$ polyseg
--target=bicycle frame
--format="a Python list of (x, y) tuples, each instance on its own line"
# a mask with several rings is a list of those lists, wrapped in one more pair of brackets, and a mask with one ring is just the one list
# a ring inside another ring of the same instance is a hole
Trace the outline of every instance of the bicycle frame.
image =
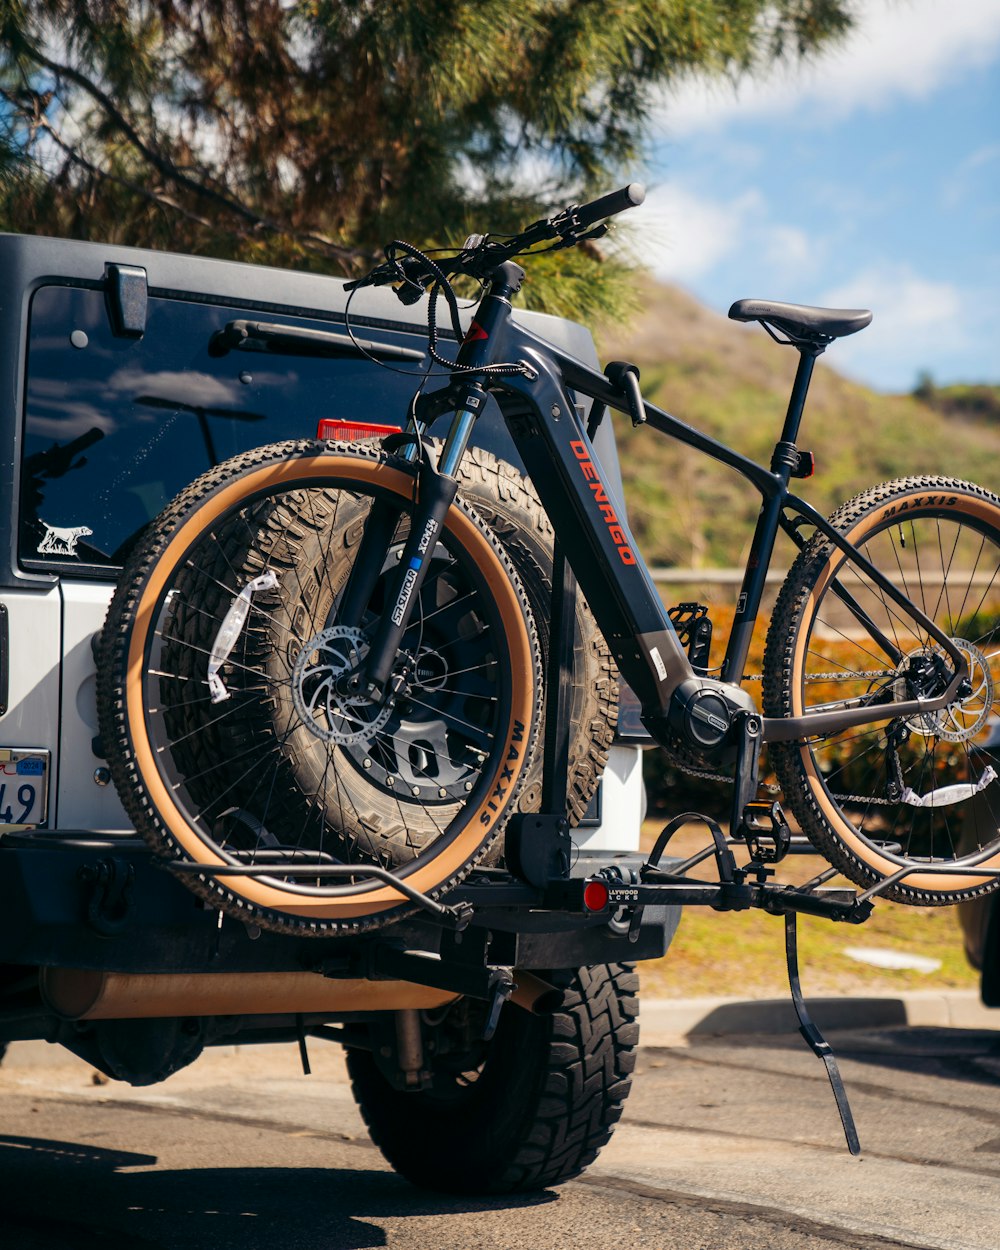
[[(784, 741), (829, 733), (881, 720), (930, 713), (950, 704), (968, 673), (965, 658), (946, 635), (810, 505), (788, 491), (798, 454), (795, 443), (816, 352), (802, 352), (783, 429), (769, 470), (650, 403), (644, 403), (645, 421), (653, 428), (732, 468), (759, 490), (762, 502), (719, 682), (695, 673), (632, 537), (622, 507), (614, 497), (576, 406), (576, 395), (588, 396), (595, 404), (592, 430), (608, 407), (629, 413), (626, 397), (610, 380), (515, 323), (508, 297), (519, 285), (520, 268), (508, 262), (497, 270), (459, 353), (458, 363), (470, 373), (425, 398), (425, 405), (454, 413), (438, 468), (444, 480), (455, 472), (485, 398), (484, 382), (495, 394), (515, 444), (586, 598), (626, 680), (640, 699), (644, 719), (666, 717), (674, 694), (687, 682), (724, 690), (739, 707), (753, 706), (740, 684), (778, 531), (785, 531), (801, 546), (796, 527), (801, 518), (821, 532), (932, 638), (948, 656), (955, 672), (945, 691), (934, 698), (830, 709), (794, 718), (763, 718), (763, 740)], [(906, 657), (875, 626), (845, 588), (834, 581), (835, 592), (897, 665)], [(515, 361), (528, 365), (526, 373), (495, 380), (477, 371), (497, 362)], [(422, 484), (412, 532), (423, 532), (426, 517), (441, 511)]]

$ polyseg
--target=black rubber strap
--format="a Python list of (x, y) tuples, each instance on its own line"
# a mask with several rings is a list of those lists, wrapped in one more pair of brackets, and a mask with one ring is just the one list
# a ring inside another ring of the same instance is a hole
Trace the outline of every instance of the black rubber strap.
[(800, 1023), (799, 1032), (815, 1054), (823, 1060), (835, 1099), (850, 1153), (858, 1157), (862, 1151), (845, 1087), (832, 1049), (808, 1014), (802, 995), (798, 967), (796, 914), (788, 911), (785, 916), (785, 940), (787, 969), (793, 1004)]

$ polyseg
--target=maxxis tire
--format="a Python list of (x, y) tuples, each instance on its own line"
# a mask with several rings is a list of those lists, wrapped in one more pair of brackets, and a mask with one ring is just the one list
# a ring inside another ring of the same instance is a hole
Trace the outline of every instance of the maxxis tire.
[(372, 1138), (392, 1167), (414, 1184), (428, 1189), (470, 1195), (537, 1191), (572, 1179), (591, 1163), (610, 1138), (630, 1089), (638, 1042), (638, 976), (630, 965), (599, 965), (574, 971), (560, 1008), (551, 1016), (534, 1016), (511, 1004), (504, 1008), (478, 1080), (449, 1100), (429, 1092), (398, 1091), (386, 1080), (369, 1052), (348, 1048), (347, 1061), (353, 1092)]
[[(876, 847), (846, 817), (825, 784), (820, 766), (814, 761), (809, 743), (771, 743), (767, 751), (787, 802), (802, 829), (824, 857), (856, 884), (868, 889), (908, 863), (923, 862)], [(798, 556), (781, 589), (768, 630), (764, 666), (763, 705), (767, 717), (789, 717), (803, 714), (801, 684), (817, 613), (839, 557), (828, 539), (818, 533)], [(939, 517), (966, 524), (1000, 543), (1000, 498), (975, 485), (949, 478), (913, 477), (879, 484), (844, 504), (829, 520), (859, 549), (898, 526)], [(917, 872), (886, 890), (881, 896), (899, 902), (928, 906), (947, 905), (983, 896), (1000, 887), (1000, 879), (976, 875), (976, 867), (1000, 868), (1000, 833), (997, 829), (992, 841), (972, 855), (956, 854), (953, 860), (965, 869), (955, 877)], [(893, 577), (895, 569), (883, 566), (882, 573)], [(942, 590), (935, 611), (941, 608)], [(914, 585), (905, 592), (914, 595)], [(989, 819), (995, 820), (995, 805)]]
[[(272, 498), (307, 488), (322, 491), (341, 482), (364, 482), (364, 488), (408, 501), (412, 498), (413, 467), (371, 448), (300, 441), (260, 448), (223, 463), (188, 486), (151, 526), (125, 568), (101, 636), (98, 654), (100, 727), (116, 787), (135, 826), (158, 854), (219, 870), (229, 864), (211, 838), (194, 829), (161, 773), (147, 723), (151, 716), (145, 698), (148, 647), (156, 629), (156, 613), (177, 613), (171, 594), (172, 578), (182, 579), (196, 540), (217, 541), (217, 530), (246, 507), (267, 513)], [(434, 897), (461, 881), (489, 851), (510, 816), (532, 752), (540, 714), (540, 652), (529, 609), (510, 560), (470, 510), (458, 502), (446, 518), (446, 536), (488, 590), (496, 639), (511, 651), (502, 664), (509, 683), (494, 746), (480, 767), (480, 777), (452, 823), (427, 855), (420, 851), (403, 872), (414, 887)], [(185, 883), (197, 894), (230, 913), (277, 931), (320, 935), (369, 929), (414, 910), (391, 885), (368, 879), (328, 889), (304, 888), (270, 878), (182, 873)], [(222, 588), (211, 611), (217, 621), (233, 591)], [(191, 613), (205, 613), (205, 604), (191, 595)], [(230, 683), (241, 665), (231, 663), (222, 671)], [(171, 730), (166, 739), (168, 751), (176, 749)], [(223, 754), (212, 763), (228, 766)]]
[[(512, 560), (529, 601), (542, 650), (543, 672), (547, 672), (551, 612), (554, 529), (532, 484), (514, 466), (474, 446), (466, 451), (458, 470), (459, 494), (473, 509)], [(618, 675), (613, 656), (580, 590), (576, 591), (574, 645), (570, 694), (566, 812), (570, 827), (576, 827), (585, 816), (605, 768), (618, 723)], [(541, 751), (536, 753), (518, 797), (517, 812), (528, 813), (540, 810), (542, 783)], [(432, 449), (441, 450), (436, 440), (428, 440)], [(544, 709), (539, 735), (544, 735)]]

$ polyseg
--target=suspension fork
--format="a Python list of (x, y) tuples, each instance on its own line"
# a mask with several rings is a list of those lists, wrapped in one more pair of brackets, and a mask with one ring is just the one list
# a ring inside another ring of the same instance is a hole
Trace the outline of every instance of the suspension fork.
[[(410, 530), (396, 572), (390, 577), (385, 609), (382, 613), (361, 671), (349, 678), (350, 689), (366, 691), (371, 697), (380, 697), (389, 680), (426, 578), (433, 550), (457, 491), (457, 473), (478, 416), (484, 411), (488, 397), (478, 370), (491, 364), (503, 336), (499, 331), (511, 317), (510, 295), (519, 290), (525, 271), (510, 261), (500, 264), (491, 276), (489, 290), (479, 304), (472, 332), (460, 346), (457, 364), (469, 373), (451, 383), (457, 398), (451, 425), (436, 469), (425, 453), (418, 468), (418, 493)], [(362, 540), (362, 546), (344, 596), (343, 624), (357, 626), (375, 588), (393, 530), (403, 510), (376, 500)], [(423, 423), (414, 411), (405, 431), (419, 436), (407, 446), (406, 459), (415, 460)], [(401, 685), (406, 676), (399, 674), (396, 681)]]
[[(458, 490), (456, 475), (477, 418), (485, 403), (486, 393), (477, 381), (464, 385), (462, 405), (455, 413), (437, 467), (426, 454), (418, 465), (416, 501), (408, 534), (395, 570), (389, 575), (384, 607), (362, 669), (349, 680), (353, 690), (363, 690), (377, 699), (387, 687), (427, 576), (432, 555)], [(358, 626), (383, 571), (389, 543), (404, 509), (389, 501), (375, 500), (367, 520), (355, 564), (344, 595), (339, 620), (344, 624)], [(412, 444), (407, 459), (416, 459), (416, 449)]]
[[(403, 511), (397, 503), (387, 499), (375, 498), (364, 524), (357, 555), (351, 568), (338, 610), (338, 623), (349, 627), (360, 628), (367, 608), (383, 570), (384, 559)], [(426, 428), (426, 424), (412, 412), (402, 433), (409, 438), (398, 452), (399, 457), (412, 463), (416, 461), (419, 454), (420, 439)]]

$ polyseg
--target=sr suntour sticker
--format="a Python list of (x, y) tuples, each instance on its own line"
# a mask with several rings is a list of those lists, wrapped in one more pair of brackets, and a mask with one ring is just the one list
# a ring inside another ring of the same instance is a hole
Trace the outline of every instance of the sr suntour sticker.
[(77, 556), (76, 546), (80, 538), (92, 535), (94, 530), (87, 526), (65, 527), (58, 527), (42, 522), (45, 526), (46, 532), (37, 549), (38, 554), (50, 554), (70, 556)]

